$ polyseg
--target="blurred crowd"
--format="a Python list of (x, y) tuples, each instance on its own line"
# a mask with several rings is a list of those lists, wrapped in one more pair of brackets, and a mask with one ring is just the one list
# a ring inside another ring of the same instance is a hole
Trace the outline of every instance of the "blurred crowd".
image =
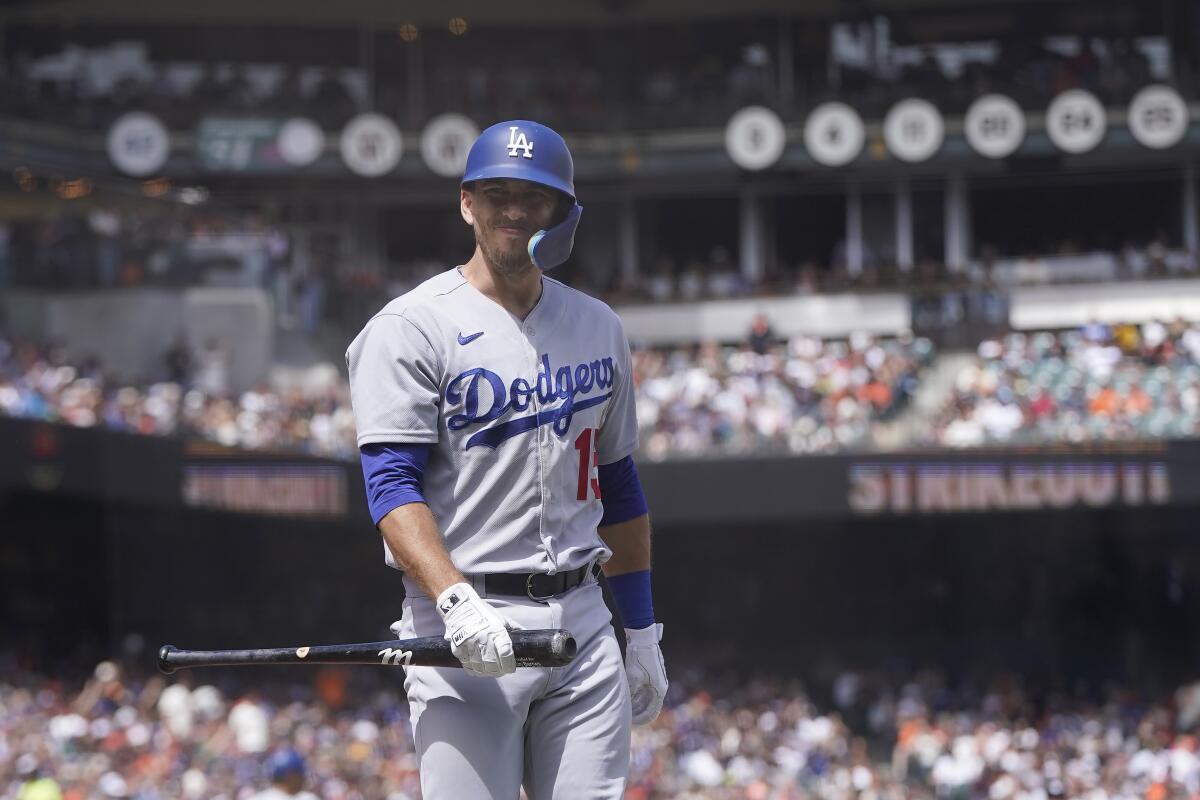
[(103, 427), (111, 430), (150, 435), (175, 435), (212, 441), (225, 446), (251, 449), (294, 451), (320, 456), (350, 458), (356, 454), (353, 416), (347, 386), (339, 377), (280, 390), (261, 385), (239, 394), (229, 391), (228, 352), (218, 341), (209, 341), (193, 355), (185, 342), (176, 343), (165, 354), (164, 380), (147, 383), (124, 383), (113, 378), (96, 358), (69, 364), (63, 349), (0, 337), (0, 415), (59, 422), (80, 427)]
[(1060, 442), (1193, 436), (1200, 432), (1200, 324), (1179, 318), (1169, 323), (1156, 320), (1139, 325), (1091, 322), (1079, 329), (1062, 332), (1014, 333), (980, 343), (976, 358), (958, 373), (949, 396), (925, 437), (931, 442), (952, 447), (970, 447), (993, 442)]
[[(985, 341), (953, 378), (941, 406), (930, 414), (906, 411), (938, 354), (931, 341), (921, 337), (880, 338), (860, 333), (840, 341), (806, 336), (778, 337), (760, 314), (744, 343), (633, 348), (633, 375), (643, 457), (651, 459), (889, 449), (912, 444), (966, 448), (992, 443), (1034, 443), (1184, 437), (1200, 435), (1200, 323), (1183, 320), (1111, 325), (1095, 321), (1076, 331), (1011, 333)], [(182, 339), (165, 351), (160, 378), (143, 382), (118, 381), (97, 358), (70, 362), (62, 348), (0, 337), (0, 414), (144, 434), (173, 435), (209, 440), (225, 446), (353, 459), (356, 454), (354, 421), (345, 380), (332, 368), (282, 386), (260, 384), (240, 393), (230, 390), (228, 349), (215, 339), (194, 350)]]
[[(907, 406), (935, 352), (928, 340), (910, 337), (882, 340), (858, 334), (843, 342), (799, 336), (779, 342), (761, 317), (748, 342), (734, 347), (705, 343), (690, 347), (636, 348), (633, 367), (644, 456), (651, 458), (779, 452), (808, 453), (896, 445), (885, 424)], [(1200, 414), (1200, 325), (1179, 321), (1138, 326), (1093, 323), (1076, 332), (1013, 334), (980, 344), (977, 359), (958, 374), (944, 408), (916, 436), (923, 442), (965, 448), (993, 442), (1083, 441), (1195, 435)], [(346, 458), (354, 455), (354, 428), (345, 383), (339, 379), (278, 391), (262, 385), (237, 395), (228, 392), (226, 351), (213, 341), (192, 356), (181, 342), (167, 352), (168, 379), (144, 385), (123, 385), (107, 375), (98, 360), (68, 365), (62, 349), (0, 339), (0, 414), (146, 434), (185, 435), (250, 449), (279, 449)]]
[(635, 730), (633, 797), (787, 800), (794, 798), (929, 800), (940, 799), (1039, 800), (1068, 797), (1095, 800), (1163, 800), (1196, 796), (1200, 789), (1197, 725), (1200, 720), (1200, 695), (1193, 684), (1152, 702), (1128, 690), (1110, 689), (1104, 697), (1029, 694), (1011, 677), (995, 679), (979, 688), (951, 688), (937, 672), (925, 672), (905, 682), (869, 682), (870, 676), (846, 671), (832, 685), (832, 702), (822, 710), (795, 681), (761, 680), (721, 691), (709, 680), (688, 682), (652, 727)]
[[(617, 269), (604, 269), (600, 280), (569, 264), (559, 274), (572, 285), (616, 305), (647, 303), (688, 303), (766, 296), (801, 296), (844, 292), (903, 291), (908, 293), (1001, 290), (1017, 286), (1182, 278), (1194, 278), (1199, 272), (1195, 254), (1168, 244), (1166, 237), (1155, 237), (1139, 244), (1126, 240), (1116, 252), (1098, 248), (1086, 251), (1066, 240), (1042, 253), (1029, 252), (1017, 257), (998, 257), (995, 245), (980, 245), (978, 257), (958, 272), (933, 259), (921, 259), (910, 269), (900, 269), (891, 253), (877, 254), (864, 242), (864, 264), (856, 272), (847, 265), (844, 240), (834, 244), (827, 261), (802, 260), (751, 278), (745, 275), (728, 247), (714, 246), (705, 258), (678, 259), (668, 254), (658, 255), (643, 273), (621, 277)], [(424, 272), (414, 267), (413, 277), (432, 274), (427, 264)], [(418, 281), (411, 280), (401, 286), (415, 285)]]
[[(101, 662), (83, 688), (7, 669), (0, 687), (0, 796), (22, 800), (102, 800), (107, 797), (151, 800), (247, 800), (279, 777), (272, 761), (285, 742), (306, 762), (309, 789), (324, 800), (389, 800), (417, 797), (419, 789), (407, 709), (399, 682), (349, 707), (344, 696), (344, 672), (319, 672), (317, 687), (275, 685), (271, 699), (253, 690), (231, 696), (211, 684), (192, 687), (186, 678), (168, 684), (163, 678), (126, 675), (114, 662)], [(41, 782), (36, 794), (24, 787)]]
[[(376, 267), (371, 259), (342, 254), (338, 247), (256, 211), (162, 202), (119, 206), (98, 204), (86, 210), (0, 224), (0, 290), (11, 287), (59, 291), (82, 291), (152, 287), (255, 287), (271, 294), (280, 327), (315, 335), (326, 322), (350, 336), (381, 304), (448, 268), (446, 262), (425, 258)], [(853, 272), (847, 265), (844, 240), (833, 246), (825, 263), (806, 260), (751, 278), (745, 275), (732, 249), (717, 244), (705, 256), (679, 259), (663, 251), (637, 275), (625, 276), (608, 264), (596, 276), (583, 266), (584, 258), (568, 263), (555, 274), (571, 285), (614, 304), (663, 303), (881, 290), (943, 293), (955, 289), (985, 289), (1010, 286), (1190, 277), (1197, 275), (1196, 257), (1160, 236), (1141, 243), (1125, 242), (1118, 251), (1083, 250), (1065, 241), (1053, 252), (1001, 259), (992, 245), (980, 245), (980, 257), (958, 273), (931, 259), (922, 259), (909, 270), (898, 269), (889, 255), (865, 246), (863, 268)], [(165, 189), (176, 194), (201, 190), (186, 187)]]
[[(1062, 91), (1084, 88), (1110, 104), (1127, 102), (1135, 91), (1161, 77), (1168, 68), (1169, 47), (1164, 40), (1065, 36), (1040, 38), (1021, 35), (953, 46), (899, 46), (887, 40), (873, 52), (864, 52), (854, 45), (864, 39), (863, 25), (835, 35), (835, 53), (841, 54), (834, 69), (840, 90), (859, 99), (859, 105), (882, 114), (897, 96), (920, 96), (929, 98), (942, 109), (964, 110), (973, 99), (992, 92), (1007, 94), (1024, 107), (1044, 105)], [(865, 32), (867, 42), (880, 35), (878, 31)]]
[[(1072, 693), (1032, 692), (1011, 675), (954, 686), (934, 670), (891, 681), (872, 673), (842, 672), (817, 701), (799, 680), (776, 677), (739, 678), (684, 667), (676, 672), (664, 711), (652, 725), (634, 728), (628, 799), (804, 800), (1051, 800), (1171, 800), (1200, 794), (1200, 683), (1148, 697), (1124, 688)], [(407, 705), (397, 675), (322, 668), (309, 684), (262, 682), (251, 689), (193, 683), (191, 675), (169, 680), (102, 662), (84, 683), (50, 678), (25, 670), (6, 655), (0, 691), (0, 794), (19, 800), (249, 800), (273, 782), (278, 793), (269, 797), (332, 800), (400, 800), (420, 797)]]
[[(121, 206), (97, 204), (85, 210), (64, 211), (51, 217), (11, 221), (0, 225), (0, 291), (10, 287), (72, 292), (143, 288), (238, 287), (263, 289), (270, 295), (279, 328), (315, 335), (324, 322), (334, 322), (344, 328), (360, 325), (380, 304), (389, 290), (382, 275), (338, 254), (335, 247), (317, 237), (306, 237), (304, 246), (298, 248), (291, 229), (257, 211), (191, 205), (176, 198), (176, 202), (139, 202)], [(195, 187), (174, 188), (164, 185), (163, 191), (196, 200), (189, 192), (203, 192)]]
[[(218, 212), (167, 202), (155, 204), (133, 204), (123, 207), (99, 205), (73, 213), (66, 211), (54, 217), (7, 223), (0, 234), (0, 287), (10, 284), (14, 286), (74, 290), (163, 286), (222, 285), (267, 285), (272, 275), (287, 266), (291, 248), (288, 235), (257, 212)], [(30, 173), (24, 180), (37, 181)], [(163, 191), (173, 191), (164, 183)]]
[[(636, 348), (632, 357), (643, 453), (650, 458), (775, 451), (809, 453), (880, 444), (878, 424), (903, 410), (916, 386), (919, 370), (933, 359), (934, 349), (928, 340), (905, 337), (885, 341), (859, 334), (846, 341), (824, 341), (809, 336), (778, 342), (764, 318), (759, 318), (746, 344), (722, 347), (714, 343), (672, 348)], [(180, 340), (164, 354), (164, 379), (143, 384), (117, 381), (96, 358), (69, 364), (63, 349), (0, 337), (0, 414), (137, 433), (194, 437), (241, 448), (294, 451), (350, 459), (356, 454), (354, 421), (344, 378), (331, 376), (314, 384), (278, 389), (260, 385), (239, 394), (229, 391), (228, 350), (214, 339), (195, 352)]]
[[(1036, 107), (1066, 89), (1085, 88), (1111, 103), (1127, 102), (1134, 91), (1151, 82), (1168, 80), (1185, 89), (1190, 75), (1171, 75), (1171, 52), (1166, 37), (1009, 36), (973, 41), (906, 41), (905, 22), (880, 15), (852, 22), (781, 25), (778, 20), (696, 21), (685, 27), (664, 24), (566, 29), (473, 28), (473, 20), (454, 18), (447, 27), (398, 23), (396, 31), (377, 31), (367, 59), (359, 31), (329, 31), (319, 40), (296, 30), (243, 45), (227, 35), (222, 60), (201, 59), (177, 45), (169, 31), (86, 44), (61, 36), (24, 46), (20, 28), (0, 68), (0, 112), (98, 129), (128, 110), (152, 111), (174, 128), (191, 128), (205, 115), (309, 116), (328, 128), (339, 128), (355, 113), (376, 109), (415, 129), (439, 112), (464, 113), (478, 121), (528, 116), (574, 132), (721, 124), (736, 107), (766, 103), (789, 113), (835, 96), (870, 114), (881, 114), (899, 97), (920, 94), (946, 110), (961, 111), (970, 100), (989, 92), (1001, 92)], [(622, 40), (622, 59), (605, 56), (614, 35)], [(314, 64), (310, 49), (323, 43), (329, 57)]]
[(918, 384), (920, 369), (930, 363), (936, 354), (929, 340), (905, 336), (895, 339), (880, 339), (859, 333), (844, 341), (823, 341), (816, 337), (798, 336), (779, 342), (765, 318), (759, 316), (745, 345), (723, 347), (711, 342), (689, 347), (635, 350), (634, 369), (642, 453), (653, 460), (672, 456), (747, 455), (771, 452), (815, 453), (883, 444), (884, 430), (879, 426), (905, 408)]

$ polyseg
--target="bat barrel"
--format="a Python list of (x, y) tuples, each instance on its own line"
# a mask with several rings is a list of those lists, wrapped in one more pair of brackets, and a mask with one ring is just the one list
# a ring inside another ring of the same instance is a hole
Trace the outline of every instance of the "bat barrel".
[(577, 642), (567, 631), (558, 630), (553, 632), (551, 636), (548, 651), (550, 658), (556, 662), (551, 666), (565, 666), (573, 660), (577, 652)]

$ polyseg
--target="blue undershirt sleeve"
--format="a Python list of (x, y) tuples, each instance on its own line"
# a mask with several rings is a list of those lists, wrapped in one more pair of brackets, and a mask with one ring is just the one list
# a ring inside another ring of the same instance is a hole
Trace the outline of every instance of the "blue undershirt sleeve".
[(603, 508), (603, 515), (599, 524), (601, 527), (627, 521), (648, 513), (648, 508), (632, 456), (627, 456), (619, 461), (598, 466), (598, 477)]
[(367, 501), (372, 520), (376, 524), (393, 509), (406, 504), (425, 501), (422, 491), (423, 476), (431, 445), (426, 444), (374, 443), (360, 447), (360, 458), (366, 486)]

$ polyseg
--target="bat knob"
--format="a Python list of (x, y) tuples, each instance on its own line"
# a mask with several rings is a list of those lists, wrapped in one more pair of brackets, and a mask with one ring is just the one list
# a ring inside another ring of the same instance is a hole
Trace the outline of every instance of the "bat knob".
[(172, 674), (176, 671), (169, 663), (169, 655), (179, 649), (172, 645), (163, 645), (158, 651), (157, 667), (164, 674)]

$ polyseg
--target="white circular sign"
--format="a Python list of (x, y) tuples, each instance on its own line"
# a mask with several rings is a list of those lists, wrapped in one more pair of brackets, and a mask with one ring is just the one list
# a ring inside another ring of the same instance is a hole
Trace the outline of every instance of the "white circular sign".
[(122, 172), (132, 176), (143, 177), (156, 173), (166, 164), (170, 149), (168, 130), (156, 116), (143, 112), (130, 112), (117, 119), (109, 129), (106, 142), (108, 155), (114, 166)]
[(379, 177), (391, 171), (399, 161), (402, 153), (402, 141), (400, 132), (394, 123), (385, 116), (375, 113), (364, 113), (353, 118), (346, 126), (341, 134), (340, 149), (343, 160), (354, 173), (367, 177)]
[(1047, 109), (1045, 122), (1048, 135), (1057, 148), (1069, 153), (1084, 153), (1096, 147), (1105, 135), (1107, 122), (1104, 108), (1094, 95), (1084, 90), (1075, 89), (1064, 92), (1055, 98)]
[(804, 134), (805, 147), (814, 160), (826, 166), (841, 166), (853, 161), (862, 150), (865, 140), (865, 130), (861, 117), (853, 108), (841, 102), (828, 102), (817, 107), (809, 115), (805, 123)]
[(892, 154), (903, 161), (918, 162), (926, 160), (934, 155), (941, 146), (944, 136), (944, 123), (940, 112), (928, 101), (915, 98), (899, 101), (885, 116), (883, 131), (885, 143)]
[(478, 137), (480, 132), (476, 125), (467, 117), (460, 114), (447, 113), (436, 117), (426, 125), (421, 135), (420, 148), (423, 159), (431, 171), (442, 177), (460, 177), (464, 172), (467, 155), (471, 146)]
[(281, 157), (289, 164), (296, 166), (306, 166), (316, 161), (323, 151), (325, 143), (324, 133), (314, 121), (306, 118), (294, 118), (284, 122), (277, 135), (277, 143)]
[(763, 170), (775, 164), (783, 153), (786, 143), (786, 137), (783, 122), (773, 110), (759, 106), (752, 106), (741, 109), (732, 116), (726, 126), (725, 141), (729, 156), (739, 167), (749, 170)]
[(1164, 85), (1152, 85), (1144, 88), (1135, 95), (1128, 109), (1128, 125), (1135, 138), (1144, 146), (1155, 149), (1165, 149), (1177, 144), (1185, 135), (1189, 122), (1187, 107), (1179, 93), (1172, 88)]
[(964, 130), (967, 141), (976, 152), (988, 158), (1003, 158), (1015, 152), (1024, 140), (1025, 132), (1025, 116), (1017, 103), (1007, 96), (996, 94), (979, 97), (968, 109), (964, 122)]

